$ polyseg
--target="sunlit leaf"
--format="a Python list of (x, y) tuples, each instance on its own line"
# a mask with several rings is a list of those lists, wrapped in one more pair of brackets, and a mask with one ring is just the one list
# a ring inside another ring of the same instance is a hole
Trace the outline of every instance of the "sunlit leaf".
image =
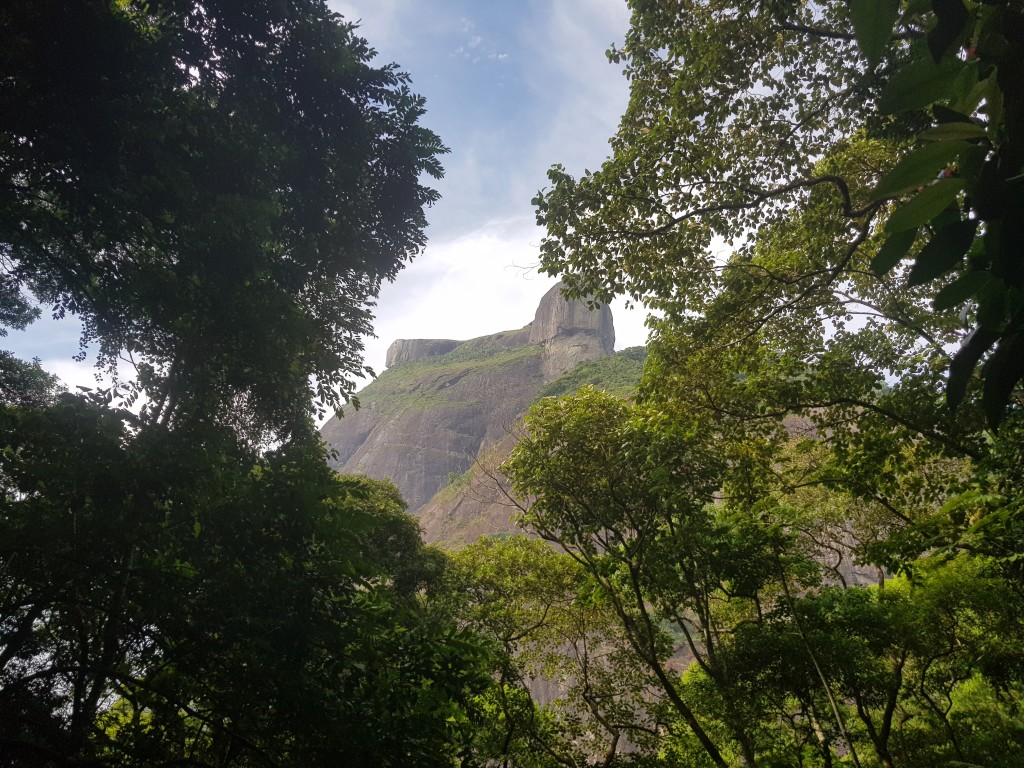
[(932, 220), (956, 200), (964, 185), (963, 179), (950, 178), (941, 180), (926, 187), (913, 198), (895, 210), (885, 225), (886, 231), (895, 232), (920, 226)]
[(902, 159), (879, 183), (871, 194), (871, 199), (876, 200), (894, 196), (906, 191), (917, 188), (936, 178), (937, 174), (954, 163), (962, 151), (970, 149), (972, 145), (959, 141), (941, 141), (921, 146)]

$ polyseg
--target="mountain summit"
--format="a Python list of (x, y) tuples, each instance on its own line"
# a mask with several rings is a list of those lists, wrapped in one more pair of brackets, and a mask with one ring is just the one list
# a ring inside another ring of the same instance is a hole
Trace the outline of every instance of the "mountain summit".
[[(591, 311), (585, 302), (565, 299), (556, 284), (541, 300), (532, 323), (525, 327), (465, 341), (437, 339), (398, 339), (387, 350), (387, 370), (358, 394), (361, 408), (326, 422), (320, 434), (336, 455), (332, 465), (340, 471), (390, 479), (397, 485), (413, 514), (418, 516), (428, 502), (470, 470), (480, 457), (500, 443), (543, 386), (582, 363), (612, 354), (614, 346), (614, 327), (610, 309), (606, 305)], [(427, 539), (431, 538), (432, 525), (425, 525)]]

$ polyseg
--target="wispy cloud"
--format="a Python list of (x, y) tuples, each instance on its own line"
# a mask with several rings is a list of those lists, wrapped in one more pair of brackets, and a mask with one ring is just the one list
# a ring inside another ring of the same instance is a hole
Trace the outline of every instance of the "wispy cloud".
[(463, 38), (462, 42), (454, 49), (453, 54), (464, 59), (468, 59), (475, 63), (484, 60), (507, 62), (509, 54), (498, 50), (493, 44), (480, 34), (476, 34), (476, 23), (467, 18), (460, 18), (459, 23), (459, 30)]
[(628, 100), (628, 84), (603, 54), (611, 43), (621, 41), (628, 27), (629, 12), (621, 0), (565, 0), (546, 6), (547, 16), (537, 27), (542, 32), (527, 41), (533, 65), (528, 72), (531, 87), (548, 110), (549, 118), (543, 137), (536, 145), (537, 161), (547, 166), (556, 163), (564, 164), (572, 172), (580, 172), (586, 167), (594, 168), (607, 155), (607, 141), (614, 133)]
[(329, 7), (350, 21), (360, 22), (360, 33), (368, 38), (372, 47), (384, 49), (401, 47), (405, 43), (404, 38), (408, 31), (404, 21), (416, 8), (411, 0), (351, 0), (328, 0)]
[[(450, 240), (432, 243), (423, 257), (406, 269), (395, 283), (385, 285), (381, 292), (376, 324), (377, 338), (366, 340), (367, 365), (382, 371), (388, 345), (397, 338), (441, 338), (466, 339), (519, 327), (531, 322), (540, 298), (558, 280), (538, 273), (538, 244), (542, 233), (529, 216), (490, 220), (478, 228)], [(626, 309), (623, 301), (612, 304), (618, 348), (646, 343), (645, 311)]]

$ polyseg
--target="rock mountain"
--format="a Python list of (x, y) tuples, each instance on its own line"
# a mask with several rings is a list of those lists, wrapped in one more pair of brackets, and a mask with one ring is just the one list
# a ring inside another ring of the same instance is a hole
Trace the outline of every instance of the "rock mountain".
[(427, 540), (451, 544), (465, 543), (484, 533), (511, 529), (510, 512), (488, 470), (502, 461), (514, 443), (508, 432), (544, 386), (584, 362), (613, 354), (614, 330), (611, 312), (606, 306), (591, 311), (584, 302), (565, 300), (557, 284), (542, 298), (532, 323), (525, 327), (465, 341), (410, 339), (396, 340), (387, 351), (386, 370), (358, 395), (362, 407), (331, 419), (322, 429), (323, 439), (336, 454), (332, 464), (339, 470), (393, 480), (408, 503), (410, 513), (419, 517)]

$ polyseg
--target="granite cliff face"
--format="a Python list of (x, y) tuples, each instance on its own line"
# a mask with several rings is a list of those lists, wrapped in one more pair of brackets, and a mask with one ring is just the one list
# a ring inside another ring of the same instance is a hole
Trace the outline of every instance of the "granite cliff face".
[(462, 342), (454, 340), (398, 339), (391, 344), (386, 354), (386, 367), (390, 368), (398, 364), (409, 362), (414, 362), (428, 358), (445, 354), (451, 351)]
[(552, 380), (583, 362), (613, 353), (615, 337), (611, 311), (606, 307), (592, 311), (583, 302), (569, 302), (549, 292), (540, 303), (534, 320), (530, 327), (529, 343), (545, 345), (545, 354), (542, 363), (542, 373), (547, 380)]
[[(606, 307), (591, 311), (584, 302), (566, 301), (556, 285), (542, 298), (533, 322), (524, 328), (460, 342), (452, 340), (399, 340), (390, 345), (386, 370), (359, 394), (361, 408), (329, 421), (322, 429), (323, 440), (337, 453), (333, 465), (341, 472), (356, 472), (395, 481), (414, 515), (419, 515), (429, 500), (465, 479), (478, 459), (502, 452), (501, 441), (508, 442), (508, 431), (544, 385), (582, 362), (611, 354), (615, 343), (611, 311)], [(439, 538), (431, 532), (437, 525), (425, 526), (428, 541)]]

